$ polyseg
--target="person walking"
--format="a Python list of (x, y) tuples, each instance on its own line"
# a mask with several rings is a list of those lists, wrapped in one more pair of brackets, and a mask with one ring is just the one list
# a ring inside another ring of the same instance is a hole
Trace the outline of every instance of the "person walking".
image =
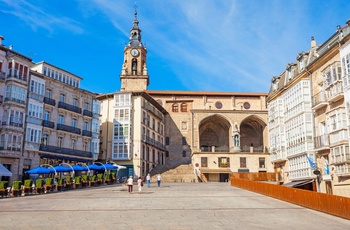
[(158, 174), (157, 177), (158, 187), (160, 187), (161, 179), (162, 179), (160, 174)]
[(138, 187), (138, 192), (141, 193), (143, 184), (143, 182), (140, 176), (137, 181)]
[(134, 177), (130, 176), (127, 181), (128, 188), (128, 192), (131, 193), (132, 193), (133, 187), (133, 178)]
[(150, 187), (150, 182), (151, 178), (149, 172), (146, 177), (147, 187)]

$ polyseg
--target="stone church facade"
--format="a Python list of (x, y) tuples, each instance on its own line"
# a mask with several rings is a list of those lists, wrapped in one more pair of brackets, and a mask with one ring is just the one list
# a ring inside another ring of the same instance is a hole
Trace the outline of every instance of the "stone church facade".
[[(101, 127), (102, 141), (100, 161), (109, 160), (128, 167), (127, 176), (131, 175), (144, 177), (148, 172), (152, 175), (162, 173), (164, 181), (227, 181), (231, 172), (251, 172), (264, 174), (273, 172), (273, 167), (270, 162), (267, 123), (266, 93), (218, 92), (172, 91), (148, 91), (149, 77), (147, 67), (147, 50), (141, 40), (141, 32), (137, 18), (137, 11), (135, 16), (130, 33), (129, 41), (124, 50), (124, 61), (122, 65), (120, 78), (121, 82), (121, 91), (96, 97), (101, 100), (102, 125)], [(128, 136), (128, 159), (113, 158), (113, 141), (116, 137), (114, 133), (106, 131), (107, 127), (103, 124), (105, 119), (107, 123), (114, 124), (121, 122), (112, 114), (109, 119), (103, 116), (119, 107), (110, 99), (124, 93), (131, 94), (130, 105), (130, 131), (132, 135)], [(141, 94), (142, 99), (151, 109), (136, 103)], [(151, 121), (144, 122), (145, 117)]]

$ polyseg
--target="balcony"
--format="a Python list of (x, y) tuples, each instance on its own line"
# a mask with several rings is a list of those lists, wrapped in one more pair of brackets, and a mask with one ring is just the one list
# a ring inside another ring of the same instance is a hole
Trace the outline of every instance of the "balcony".
[(84, 109), (83, 111), (83, 115), (86, 116), (93, 117), (93, 113), (91, 111)]
[(29, 92), (29, 98), (34, 99), (34, 100), (42, 102), (44, 97), (44, 96), (31, 92)]
[(87, 130), (83, 130), (82, 135), (85, 136), (92, 137), (92, 132)]
[(337, 81), (329, 87), (326, 91), (328, 99), (328, 100), (330, 103), (335, 102), (341, 99), (342, 98), (344, 98), (344, 92), (343, 90), (342, 81)]
[(78, 128), (62, 124), (57, 124), (57, 130), (60, 130), (69, 132), (77, 134), (81, 135), (79, 134), (81, 134), (81, 130)]
[(43, 120), (42, 122), (42, 126), (45, 127), (51, 128), (54, 129), (55, 124), (53, 124), (55, 123), (47, 120)]
[(43, 100), (45, 104), (48, 104), (53, 106), (57, 105), (55, 103), (55, 100), (47, 97), (43, 97), (45, 98)]
[(164, 145), (160, 142), (156, 141), (152, 138), (149, 137), (145, 135), (142, 135), (142, 141), (151, 145), (152, 145), (161, 150), (165, 150), (165, 145)]
[(42, 119), (30, 116), (27, 116), (26, 119), (27, 123), (39, 125), (42, 125)]
[(315, 150), (319, 151), (329, 149), (329, 138), (328, 134), (323, 134), (325, 135), (321, 135), (314, 138), (315, 146)]
[(15, 98), (10, 98), (6, 97), (5, 100), (5, 102), (14, 102), (24, 105), (25, 103), (26, 102)]
[(60, 108), (71, 111), (76, 113), (81, 114), (82, 110), (82, 109), (76, 106), (68, 104), (69, 103), (61, 102), (61, 100), (58, 104), (58, 108)]
[(79, 150), (74, 149), (64, 148), (56, 146), (47, 145), (43, 144), (41, 144), (39, 148), (40, 151), (51, 152), (51, 153), (64, 154), (74, 156), (78, 156), (92, 158), (93, 156), (92, 152)]
[(0, 95), (0, 104), (2, 104), (4, 99), (2, 95)]
[(284, 151), (278, 151), (274, 153), (271, 153), (270, 155), (270, 159), (271, 163), (275, 163), (287, 161), (287, 153)]
[(8, 121), (3, 121), (2, 124), (3, 126), (7, 126), (7, 125), (15, 127), (19, 127), (22, 128), (23, 127), (23, 123), (13, 122), (14, 121), (6, 122)]
[(23, 76), (13, 75), (15, 76), (8, 75), (7, 76), (6, 80), (9, 81), (16, 81), (23, 84), (23, 83), (27, 83), (27, 78)]
[(313, 96), (313, 105), (312, 109), (315, 110), (317, 110), (327, 105), (328, 105), (328, 103), (326, 99), (325, 93), (322, 91)]

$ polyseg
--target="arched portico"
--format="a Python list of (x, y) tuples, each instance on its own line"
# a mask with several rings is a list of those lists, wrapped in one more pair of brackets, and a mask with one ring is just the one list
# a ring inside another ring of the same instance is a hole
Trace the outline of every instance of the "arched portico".
[(249, 152), (253, 149), (254, 152), (263, 152), (264, 150), (264, 137), (263, 132), (267, 125), (266, 124), (261, 118), (255, 115), (251, 115), (243, 120), (240, 125), (240, 135), (241, 133), (240, 141), (241, 147), (243, 152)]
[(228, 120), (222, 116), (216, 114), (205, 118), (200, 122), (199, 127), (199, 143), (201, 151), (210, 152), (214, 151), (217, 152), (229, 152), (230, 142), (230, 128), (231, 126)]

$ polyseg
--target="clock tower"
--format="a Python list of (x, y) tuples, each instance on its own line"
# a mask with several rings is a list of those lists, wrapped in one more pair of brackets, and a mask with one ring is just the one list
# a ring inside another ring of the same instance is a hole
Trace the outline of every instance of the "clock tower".
[(146, 46), (143, 45), (141, 39), (141, 30), (138, 26), (139, 22), (137, 18), (136, 6), (134, 15), (133, 26), (130, 31), (130, 35), (128, 44), (124, 47), (124, 61), (122, 66), (122, 70), (120, 76), (121, 83), (121, 87), (120, 91), (142, 91), (147, 90), (147, 86), (149, 85), (149, 78), (146, 63), (146, 59), (147, 51)]

